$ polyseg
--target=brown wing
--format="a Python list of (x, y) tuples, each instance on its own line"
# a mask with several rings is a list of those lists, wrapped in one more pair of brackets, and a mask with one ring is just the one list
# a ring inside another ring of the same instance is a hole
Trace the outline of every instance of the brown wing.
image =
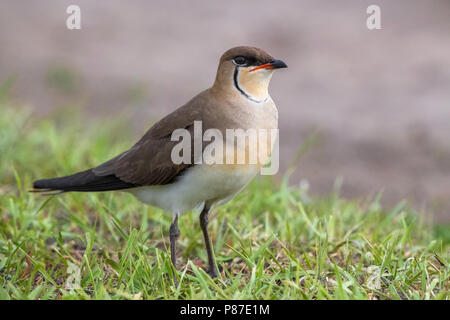
[(121, 180), (125, 182), (143, 186), (146, 185), (161, 185), (171, 183), (175, 177), (193, 164), (174, 164), (171, 159), (171, 154), (172, 148), (179, 142), (175, 141), (170, 141), (170, 136), (167, 137), (143, 139), (129, 150), (92, 170), (97, 175), (103, 176), (112, 174)]
[[(186, 169), (193, 165), (193, 161), (188, 164), (174, 164), (171, 158), (171, 153), (174, 146), (180, 142), (171, 140), (172, 132), (177, 129), (182, 128), (189, 130), (191, 134), (192, 144), (194, 139), (193, 130), (193, 125), (195, 120), (202, 120), (204, 116), (203, 109), (204, 100), (201, 94), (188, 103), (167, 116), (155, 124), (132, 148), (116, 157), (93, 169), (94, 174), (98, 176), (104, 176), (113, 175), (127, 183), (143, 186), (154, 185), (162, 185), (172, 183), (176, 177)], [(193, 160), (193, 149), (191, 155), (191, 160)]]

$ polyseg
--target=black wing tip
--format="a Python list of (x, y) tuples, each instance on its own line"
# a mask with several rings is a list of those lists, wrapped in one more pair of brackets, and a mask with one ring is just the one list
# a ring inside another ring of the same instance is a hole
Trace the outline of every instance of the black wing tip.
[(66, 191), (49, 187), (48, 181), (52, 179), (43, 179), (41, 180), (37, 180), (33, 182), (33, 189), (27, 191), (31, 193), (36, 193), (41, 195), (44, 196), (51, 196), (63, 193)]
[(137, 187), (137, 185), (125, 182), (114, 175), (98, 176), (91, 169), (68, 176), (49, 179), (37, 180), (33, 182), (33, 188), (30, 192), (40, 193), (41, 192), (50, 192), (50, 194), (56, 194), (73, 191), (80, 192), (94, 192), (120, 190)]
[[(46, 181), (48, 181), (43, 179), (41, 180), (37, 180), (33, 182), (33, 189), (41, 189), (43, 190), (42, 191), (46, 191), (43, 189), (50, 190), (52, 189), (48, 187)], [(41, 190), (36, 190), (37, 192), (41, 191)]]

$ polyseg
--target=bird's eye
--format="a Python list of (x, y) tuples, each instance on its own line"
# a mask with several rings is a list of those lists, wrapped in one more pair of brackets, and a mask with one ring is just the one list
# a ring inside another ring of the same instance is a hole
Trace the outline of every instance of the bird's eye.
[(233, 62), (237, 65), (241, 66), (246, 64), (247, 63), (247, 59), (246, 58), (242, 56), (238, 56), (233, 59)]

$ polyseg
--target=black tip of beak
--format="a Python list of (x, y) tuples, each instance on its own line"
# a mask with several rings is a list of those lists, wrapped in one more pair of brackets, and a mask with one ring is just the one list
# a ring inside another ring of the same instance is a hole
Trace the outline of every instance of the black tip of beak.
[(288, 67), (286, 63), (281, 60), (274, 59), (273, 58), (270, 62), (271, 67), (274, 69), (286, 68)]

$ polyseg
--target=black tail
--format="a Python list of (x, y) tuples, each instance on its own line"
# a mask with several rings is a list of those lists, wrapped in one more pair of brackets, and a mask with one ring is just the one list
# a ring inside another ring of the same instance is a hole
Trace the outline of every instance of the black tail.
[(114, 175), (100, 176), (95, 175), (91, 169), (68, 176), (50, 179), (38, 180), (33, 183), (34, 191), (37, 192), (60, 191), (64, 192), (75, 191), (83, 192), (102, 191), (106, 191), (126, 189), (136, 187), (136, 185), (122, 181)]

